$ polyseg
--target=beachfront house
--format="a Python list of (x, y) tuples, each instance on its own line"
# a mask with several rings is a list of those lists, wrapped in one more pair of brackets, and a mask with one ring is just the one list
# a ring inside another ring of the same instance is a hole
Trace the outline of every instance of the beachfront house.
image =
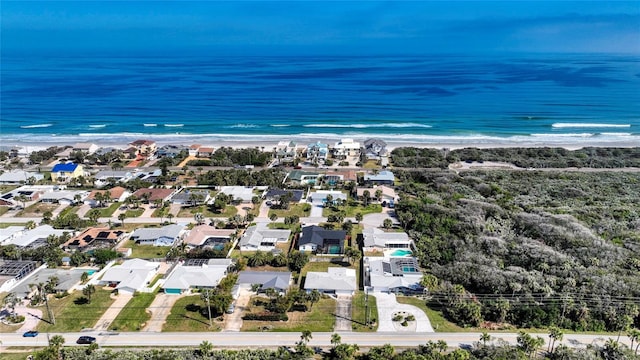
[(233, 259), (187, 259), (184, 263), (178, 264), (168, 276), (162, 287), (163, 290), (166, 294), (177, 295), (188, 293), (193, 289), (211, 289), (216, 287), (225, 276), (232, 271), (233, 263)]
[(342, 139), (335, 143), (332, 150), (334, 158), (341, 160), (347, 159), (349, 157), (358, 157), (360, 154), (360, 149), (361, 147), (359, 142), (356, 142), (352, 139)]
[(52, 169), (51, 174), (51, 178), (53, 182), (67, 182), (85, 175), (81, 164), (69, 162), (69, 163), (56, 164)]
[(136, 150), (136, 155), (144, 157), (149, 157), (155, 155), (157, 149), (157, 145), (155, 141), (149, 140), (140, 139), (127, 144), (132, 147)]
[(171, 224), (158, 228), (144, 228), (136, 229), (131, 235), (130, 239), (140, 245), (165, 246), (172, 246), (176, 241), (180, 239), (183, 234), (184, 226), (177, 224)]
[(76, 143), (72, 148), (72, 152), (80, 152), (84, 154), (94, 154), (99, 148), (99, 146), (95, 144), (91, 143)]
[(173, 145), (170, 144), (159, 147), (156, 152), (156, 156), (159, 158), (167, 157), (168, 158), (174, 158), (179, 156), (184, 153), (185, 157), (186, 157), (188, 150), (187, 146), (181, 145)]
[(329, 152), (328, 145), (324, 143), (318, 142), (307, 145), (306, 154), (307, 160), (313, 163), (323, 162), (328, 158)]
[(343, 254), (344, 248), (344, 242), (347, 234), (346, 231), (340, 230), (329, 230), (319, 226), (312, 225), (303, 228), (298, 243), (298, 248), (301, 252), (336, 255)]
[(329, 267), (326, 272), (307, 272), (304, 284), (304, 289), (307, 291), (317, 290), (322, 293), (326, 294), (345, 295), (353, 295), (357, 289), (356, 271), (354, 269), (339, 267)]

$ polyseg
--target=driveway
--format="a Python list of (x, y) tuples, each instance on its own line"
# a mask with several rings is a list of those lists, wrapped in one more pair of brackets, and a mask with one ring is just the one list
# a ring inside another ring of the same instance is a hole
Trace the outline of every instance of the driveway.
[(336, 320), (335, 327), (334, 331), (339, 332), (352, 332), (352, 295), (338, 295), (336, 300)]
[[(43, 312), (39, 309), (35, 308), (29, 308), (25, 305), (29, 302), (26, 300), (16, 305), (15, 310), (17, 314), (25, 316), (25, 321), (21, 327), (15, 332), (22, 333), (27, 331), (34, 330), (43, 316)], [(46, 309), (43, 306), (42, 309)], [(48, 315), (46, 318), (48, 319)]]
[(323, 207), (322, 203), (318, 203), (314, 202), (313, 204), (312, 202), (312, 209), (311, 207), (310, 217), (316, 217), (314, 218), (321, 217), (322, 217)]
[(141, 330), (144, 332), (161, 332), (164, 324), (173, 307), (177, 300), (185, 295), (170, 295), (163, 293), (158, 293), (153, 301), (147, 309), (151, 314), (151, 318), (147, 321), (146, 326)]
[(394, 224), (400, 224), (396, 217), (394, 209), (383, 207), (381, 213), (376, 213), (368, 214), (364, 215), (362, 223), (365, 228), (378, 227), (382, 227), (383, 223), (385, 219), (391, 219)]
[(107, 330), (112, 322), (113, 322), (119, 313), (126, 305), (133, 296), (130, 294), (121, 293), (123, 294), (117, 294), (115, 302), (109, 307), (98, 321), (94, 327), (94, 330), (98, 331)]
[(240, 288), (238, 298), (235, 302), (235, 309), (234, 313), (225, 315), (225, 326), (224, 331), (233, 332), (239, 332), (243, 324), (242, 316), (247, 308), (253, 293), (248, 289)]
[[(379, 324), (377, 332), (393, 332), (404, 331), (427, 332), (435, 332), (429, 320), (425, 313), (420, 309), (414, 306), (406, 304), (397, 303), (395, 294), (384, 293), (380, 292), (369, 293), (377, 299), (378, 319)], [(403, 312), (407, 314), (412, 314), (416, 319), (416, 324), (415, 329), (412, 327), (403, 328), (394, 326), (392, 319), (394, 314), (399, 312)]]

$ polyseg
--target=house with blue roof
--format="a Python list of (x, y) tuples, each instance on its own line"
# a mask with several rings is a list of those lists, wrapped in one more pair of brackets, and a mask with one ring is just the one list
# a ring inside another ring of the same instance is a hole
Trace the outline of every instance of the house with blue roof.
[(57, 182), (68, 182), (73, 179), (76, 179), (84, 175), (84, 173), (82, 165), (70, 162), (66, 163), (61, 163), (56, 165), (52, 168), (51, 175), (52, 181)]

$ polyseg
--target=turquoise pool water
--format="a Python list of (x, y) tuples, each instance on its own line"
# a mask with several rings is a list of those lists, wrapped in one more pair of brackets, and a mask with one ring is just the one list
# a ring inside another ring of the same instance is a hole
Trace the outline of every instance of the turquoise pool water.
[(396, 256), (400, 257), (403, 256), (407, 256), (412, 255), (412, 251), (408, 250), (398, 249), (391, 253), (391, 256)]

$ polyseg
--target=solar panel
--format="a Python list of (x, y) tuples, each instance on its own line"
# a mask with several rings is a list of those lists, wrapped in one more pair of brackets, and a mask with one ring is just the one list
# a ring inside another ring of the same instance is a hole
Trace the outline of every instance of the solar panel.
[(101, 231), (103, 232), (99, 232), (96, 238), (100, 238), (104, 239), (108, 238), (110, 233), (105, 231)]

